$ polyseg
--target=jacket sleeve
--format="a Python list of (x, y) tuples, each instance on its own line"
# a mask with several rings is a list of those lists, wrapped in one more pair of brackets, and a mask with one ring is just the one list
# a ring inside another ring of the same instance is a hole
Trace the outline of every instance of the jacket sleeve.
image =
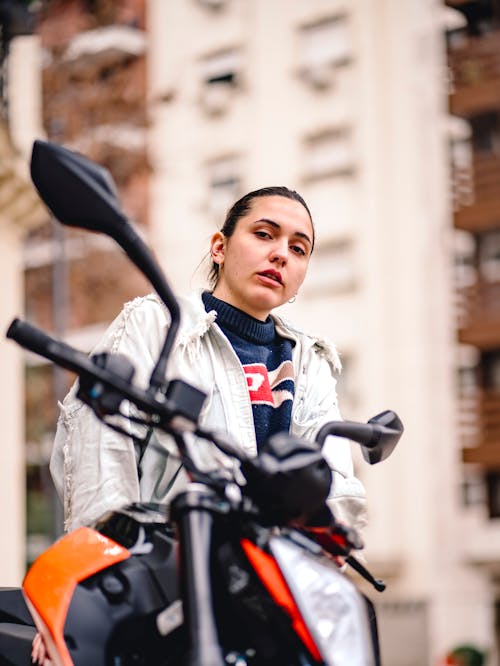
[[(366, 500), (366, 492), (361, 482), (354, 474), (350, 442), (344, 438), (328, 436), (324, 444), (323, 453), (332, 471), (332, 482), (328, 505), (336, 519), (360, 531), (366, 526), (367, 519)], [(333, 420), (341, 420), (337, 397), (334, 369), (329, 359), (317, 351), (309, 364), (305, 382), (299, 394), (299, 409), (296, 417), (302, 425), (302, 436), (314, 439), (322, 425)]]
[[(134, 447), (133, 438), (118, 434), (100, 422), (90, 409), (77, 399), (75, 384), (61, 406), (50, 464), (50, 469), (56, 489), (63, 503), (66, 531), (93, 521), (105, 511), (139, 499), (140, 494), (136, 452)], [(136, 369), (135, 381), (141, 386), (146, 384), (164, 334), (166, 322), (159, 305), (140, 298), (140, 303), (129, 303), (111, 325), (94, 351), (107, 351), (124, 354), (132, 360)], [(120, 425), (130, 431), (130, 424), (125, 418)], [(128, 404), (123, 404), (122, 409), (127, 415), (129, 408)]]

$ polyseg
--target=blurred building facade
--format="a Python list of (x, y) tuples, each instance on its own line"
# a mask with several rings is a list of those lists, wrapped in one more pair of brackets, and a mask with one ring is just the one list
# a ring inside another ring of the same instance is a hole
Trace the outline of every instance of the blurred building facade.
[[(41, 78), (41, 121), (45, 138), (82, 153), (111, 170), (125, 209), (147, 235), (149, 170), (146, 137), (146, 60), (145, 9), (143, 0), (123, 0), (119, 2), (75, 0), (46, 0), (36, 12), (36, 30), (40, 44)], [(103, 237), (65, 229), (46, 213), (45, 220), (28, 234), (24, 242), (25, 308), (27, 320), (89, 352), (107, 325), (118, 313), (125, 301), (149, 291), (148, 285), (112, 242)], [(63, 398), (72, 379), (69, 374), (33, 357), (27, 359), (26, 403), (28, 562), (46, 548), (61, 529), (60, 505), (54, 495), (48, 467), (57, 413), (57, 401)]]
[[(378, 606), (385, 666), (435, 665), (455, 646), (468, 643), (490, 654), (489, 666), (496, 664), (499, 544), (495, 507), (498, 470), (494, 452), (496, 352), (499, 340), (495, 306), (495, 279), (479, 280), (484, 260), (494, 275), (495, 248), (494, 153), (487, 158), (476, 148), (495, 144), (495, 87), (487, 83), (481, 88), (482, 106), (474, 107), (475, 91), (460, 92), (485, 66), (471, 55), (495, 50), (495, 34), (471, 34), (472, 8), (488, 11), (495, 1), (387, 0), (124, 0), (46, 0), (39, 15), (38, 33), (42, 44), (43, 126), (48, 138), (74, 148), (109, 167), (118, 184), (126, 208), (152, 242), (176, 291), (204, 284), (204, 267), (196, 268), (206, 254), (211, 234), (220, 226), (229, 203), (249, 189), (283, 183), (300, 191), (312, 208), (318, 239), (309, 275), (294, 305), (285, 306), (283, 314), (336, 343), (345, 365), (338, 388), (344, 417), (364, 420), (388, 407), (397, 410), (406, 425), (406, 435), (390, 461), (368, 470), (355, 450), (357, 472), (367, 487), (370, 511), (366, 556), (372, 570), (387, 581), (388, 589), (381, 597), (367, 590)], [(24, 254), (27, 318), (88, 350), (124, 301), (148, 289), (117, 252), (99, 238), (63, 233), (49, 218), (26, 238)], [(35, 535), (44, 531), (51, 507), (42, 502), (55, 413), (55, 397), (68, 383), (32, 360), (28, 367), (29, 506), (42, 517), (30, 530)], [(457, 428), (457, 407), (469, 420)], [(456, 400), (457, 376), (465, 391)], [(471, 324), (481, 324), (483, 332), (470, 332)], [(485, 71), (495, 72), (493, 54)], [(492, 201), (481, 206), (486, 189)]]
[(498, 184), (500, 173), (499, 123), (500, 113), (499, 79), (500, 63), (500, 4), (497, 0), (464, 2), (449, 0), (446, 4), (462, 14), (465, 22), (447, 33), (447, 48), (450, 78), (449, 109), (455, 120), (450, 146), (453, 192), (453, 221), (456, 232), (456, 290), (458, 311), (457, 336), (459, 347), (457, 374), (460, 436), (464, 466), (464, 500), (468, 506), (466, 530), (472, 536), (465, 549), (466, 560), (481, 570), (491, 586), (497, 637), (500, 624), (499, 582), (500, 570), (500, 546), (498, 530), (500, 514), (500, 205)]
[(446, 34), (465, 24), (464, 16), (438, 0), (318, 0), (306, 3), (296, 0), (197, 0), (167, 3), (153, 0), (148, 3), (152, 181), (151, 224), (160, 257), (176, 288), (183, 290), (203, 283), (203, 270), (193, 270), (206, 252), (210, 236), (221, 223), (228, 203), (254, 187), (283, 183), (300, 191), (310, 205), (317, 229), (317, 243), (310, 273), (294, 305), (284, 307), (284, 314), (303, 322), (307, 328), (335, 341), (341, 352), (345, 369), (338, 386), (344, 417), (365, 419), (388, 407), (398, 410), (407, 427), (404, 439), (392, 458), (379, 468), (367, 469), (357, 457), (357, 469), (368, 490), (370, 512), (366, 556), (372, 569), (388, 581), (388, 590), (376, 600), (380, 618), (384, 665), (399, 666), (437, 664), (458, 645), (472, 645), (496, 663), (495, 581), (470, 553), (478, 534), (489, 534), (488, 557), (498, 561), (496, 523), (488, 521), (485, 501), (471, 507), (464, 495), (470, 472), (464, 468), (457, 425), (456, 376), (461, 350), (457, 343), (453, 261), (457, 243), (453, 222), (449, 164), (451, 144), (459, 122), (449, 114)]

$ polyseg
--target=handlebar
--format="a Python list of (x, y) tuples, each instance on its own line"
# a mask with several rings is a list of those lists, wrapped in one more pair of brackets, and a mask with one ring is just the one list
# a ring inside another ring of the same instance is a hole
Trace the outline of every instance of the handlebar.
[[(16, 342), (24, 348), (37, 354), (78, 375), (80, 379), (80, 387), (85, 386), (84, 395), (80, 396), (89, 404), (110, 393), (118, 397), (115, 408), (111, 413), (117, 413), (121, 400), (128, 400), (145, 413), (144, 424), (152, 424), (167, 431), (172, 431), (172, 420), (177, 416), (183, 416), (183, 429), (196, 431), (199, 414), (206, 395), (178, 379), (170, 382), (166, 395), (161, 401), (149, 392), (130, 383), (133, 375), (129, 363), (125, 368), (125, 373), (117, 374), (117, 363), (102, 363), (102, 357), (90, 357), (67, 344), (53, 338), (34, 326), (15, 318), (7, 330), (6, 336)], [(116, 358), (115, 354), (109, 357)]]
[(366, 424), (347, 421), (341, 421), (337, 422), (330, 422), (324, 425), (318, 433), (316, 440), (321, 447), (329, 435), (344, 437), (351, 439), (363, 445), (369, 446), (376, 444), (379, 438), (379, 432), (377, 428), (370, 424)]
[[(14, 318), (6, 335), (28, 350), (38, 354), (64, 368), (77, 374), (80, 379), (80, 388), (85, 387), (78, 395), (94, 408), (100, 397), (102, 404), (112, 404), (116, 409), (105, 413), (117, 413), (122, 400), (128, 400), (139, 408), (146, 416), (143, 422), (172, 433), (172, 422), (175, 416), (183, 416), (182, 427), (212, 441), (223, 451), (240, 459), (241, 455), (222, 433), (206, 432), (198, 426), (198, 418), (206, 395), (181, 380), (175, 380), (169, 383), (166, 395), (159, 400), (148, 390), (144, 390), (132, 384), (133, 369), (129, 363), (120, 374), (120, 364), (111, 362), (117, 355), (109, 355), (108, 364), (98, 357), (90, 357), (67, 344), (53, 338), (29, 323)], [(316, 441), (321, 449), (328, 435), (345, 437), (359, 443), (366, 461), (373, 464), (385, 459), (391, 454), (403, 431), (403, 425), (395, 413), (389, 410), (374, 417), (366, 424), (347, 421), (333, 421), (324, 425), (317, 434)], [(114, 400), (105, 403), (105, 395), (113, 394)]]

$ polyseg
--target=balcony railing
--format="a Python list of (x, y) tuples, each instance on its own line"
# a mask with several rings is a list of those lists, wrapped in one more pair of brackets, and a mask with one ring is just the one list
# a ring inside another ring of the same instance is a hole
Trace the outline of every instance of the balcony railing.
[(472, 392), (461, 396), (459, 404), (460, 408), (459, 421), (462, 446), (462, 457), (464, 462), (480, 464), (489, 469), (500, 469), (500, 390), (482, 390), (478, 389)]
[(496, 108), (500, 105), (500, 31), (494, 31), (477, 37), (464, 37), (464, 42), (459, 46), (453, 47), (448, 50), (448, 64), (450, 72), (450, 112), (454, 114), (466, 117)]
[(470, 167), (452, 167), (452, 184), (455, 227), (473, 232), (479, 232), (494, 229), (500, 229), (500, 156), (490, 153), (486, 154), (475, 153)]
[(461, 288), (457, 293), (458, 317), (458, 334), (460, 342), (473, 345), (483, 350), (500, 348), (500, 282), (478, 282), (473, 285)]

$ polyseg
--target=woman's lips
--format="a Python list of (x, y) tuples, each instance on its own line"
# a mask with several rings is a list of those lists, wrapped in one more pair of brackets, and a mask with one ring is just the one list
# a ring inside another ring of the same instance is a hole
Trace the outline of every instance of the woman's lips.
[(275, 286), (283, 286), (282, 278), (280, 273), (276, 271), (265, 271), (257, 274), (266, 284), (269, 283)]

